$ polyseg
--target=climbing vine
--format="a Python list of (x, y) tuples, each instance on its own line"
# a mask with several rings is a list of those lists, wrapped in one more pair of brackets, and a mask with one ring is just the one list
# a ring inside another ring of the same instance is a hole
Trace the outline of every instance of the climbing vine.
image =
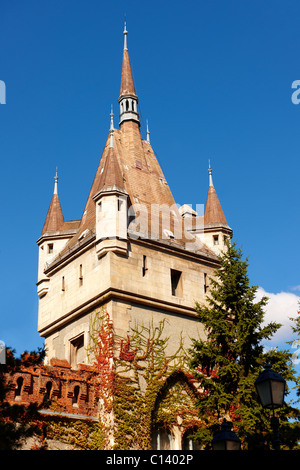
[(195, 404), (197, 392), (194, 381), (185, 361), (186, 355), (184, 350), (182, 338), (180, 336), (175, 352), (168, 354), (169, 337), (164, 336), (165, 319), (156, 324), (152, 322), (147, 325), (135, 323), (125, 339), (114, 334), (112, 321), (107, 313), (98, 312), (93, 321), (90, 332), (91, 336), (90, 352), (93, 352), (99, 375), (100, 416), (104, 424), (108, 445), (113, 442), (114, 449), (121, 450), (136, 449), (151, 450), (151, 436), (154, 429), (169, 428), (174, 425), (181, 426), (182, 430), (199, 425)]
[(57, 417), (48, 421), (47, 426), (47, 439), (52, 439), (66, 444), (70, 446), (74, 449), (85, 450), (100, 450), (104, 449), (105, 443), (105, 435), (100, 422), (92, 422), (76, 420), (77, 421), (71, 421)]

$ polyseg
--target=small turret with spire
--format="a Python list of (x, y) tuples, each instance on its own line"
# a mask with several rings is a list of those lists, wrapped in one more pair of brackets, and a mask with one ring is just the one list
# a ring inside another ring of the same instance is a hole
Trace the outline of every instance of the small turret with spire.
[(56, 172), (54, 179), (54, 189), (52, 199), (48, 211), (42, 232), (43, 235), (46, 232), (51, 232), (60, 230), (63, 227), (64, 219), (59, 199), (58, 194), (58, 180), (57, 167)]
[(204, 217), (204, 225), (205, 243), (211, 248), (218, 254), (225, 249), (224, 240), (227, 238), (231, 239), (232, 235), (232, 231), (228, 225), (223, 211), (214, 186), (213, 182), (211, 165), (209, 159), (209, 166), (208, 170), (209, 176), (209, 186), (205, 208)]

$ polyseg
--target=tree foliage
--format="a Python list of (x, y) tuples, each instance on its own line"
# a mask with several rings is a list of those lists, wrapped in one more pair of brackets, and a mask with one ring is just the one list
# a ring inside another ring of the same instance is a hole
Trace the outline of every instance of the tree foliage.
[[(234, 244), (227, 243), (226, 251), (219, 257), (221, 266), (210, 280), (210, 286), (206, 304), (196, 304), (196, 311), (200, 322), (204, 325), (207, 337), (202, 340), (194, 340), (190, 350), (192, 367), (196, 370), (204, 392), (198, 402), (199, 413), (206, 425), (199, 432), (199, 438), (208, 445), (211, 441), (213, 431), (221, 418), (226, 417), (233, 422), (235, 429), (242, 440), (245, 448), (261, 448), (270, 438), (269, 416), (262, 408), (259, 402), (254, 383), (266, 362), (270, 362), (275, 370), (281, 374), (287, 381), (295, 380), (291, 357), (288, 351), (265, 351), (262, 342), (271, 338), (281, 325), (275, 322), (264, 323), (265, 307), (268, 301), (266, 297), (256, 301), (257, 286), (250, 286), (248, 274), (248, 260), (243, 260), (241, 250)], [(286, 425), (288, 416), (296, 411), (286, 405), (280, 414)]]
[(45, 352), (44, 348), (38, 348), (38, 350), (29, 352), (25, 351), (20, 358), (15, 357), (15, 351), (10, 348), (6, 348), (6, 364), (0, 364), (0, 450), (15, 450), (19, 448), (25, 440), (34, 435), (43, 435), (43, 423), (39, 414), (39, 408), (36, 403), (32, 403), (27, 407), (17, 404), (13, 405), (9, 405), (5, 400), (7, 390), (4, 384), (4, 374), (17, 372), (22, 367), (27, 367), (41, 364), (44, 358)]

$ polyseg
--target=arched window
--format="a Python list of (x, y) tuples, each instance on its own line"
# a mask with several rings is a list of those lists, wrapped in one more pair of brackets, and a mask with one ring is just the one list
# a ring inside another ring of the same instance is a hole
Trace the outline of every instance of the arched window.
[(172, 450), (173, 448), (173, 437), (168, 430), (162, 429), (161, 429), (154, 431), (152, 434), (151, 445), (153, 450)]
[(182, 450), (201, 450), (201, 445), (199, 441), (193, 438), (192, 437), (192, 436), (196, 430), (197, 429), (190, 429), (183, 435), (182, 440)]
[(23, 379), (22, 377), (18, 377), (17, 382), (16, 388), (15, 391), (15, 400), (21, 400), (21, 394), (23, 383)]
[(50, 381), (49, 380), (46, 384), (46, 388), (45, 397), (48, 399), (50, 399), (51, 395), (52, 386), (52, 382)]
[(129, 102), (130, 101), (126, 100), (126, 111), (130, 110), (129, 109)]
[(77, 408), (78, 407), (78, 403), (80, 387), (77, 384), (74, 388), (74, 390), (72, 402), (72, 406)]

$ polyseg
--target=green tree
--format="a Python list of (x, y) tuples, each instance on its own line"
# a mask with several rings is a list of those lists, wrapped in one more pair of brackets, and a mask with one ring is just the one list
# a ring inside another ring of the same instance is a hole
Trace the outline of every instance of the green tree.
[(45, 355), (45, 350), (39, 347), (37, 351), (23, 352), (20, 358), (15, 358), (15, 351), (10, 348), (6, 348), (6, 364), (0, 364), (0, 450), (15, 450), (20, 448), (22, 444), (26, 439), (35, 435), (43, 436), (43, 423), (39, 414), (39, 408), (37, 403), (32, 403), (27, 407), (18, 404), (10, 405), (5, 401), (7, 390), (4, 379), (6, 374), (12, 374), (24, 368), (41, 364)]
[[(200, 322), (204, 325), (207, 336), (205, 340), (194, 340), (190, 350), (191, 358), (191, 365), (200, 381), (203, 392), (198, 402), (199, 415), (203, 420), (203, 428), (199, 430), (196, 437), (206, 446), (210, 445), (213, 433), (221, 418), (226, 416), (234, 425), (235, 430), (243, 442), (244, 448), (252, 449), (261, 447), (271, 438), (268, 414), (261, 407), (255, 388), (254, 383), (266, 362), (270, 362), (275, 370), (281, 374), (287, 381), (295, 380), (290, 352), (273, 350), (265, 353), (262, 342), (271, 339), (281, 325), (275, 322), (264, 324), (264, 308), (269, 300), (265, 297), (256, 302), (257, 286), (250, 286), (248, 274), (248, 261), (242, 259), (242, 252), (233, 244), (227, 243), (226, 251), (220, 257), (220, 268), (210, 280), (210, 286), (206, 304), (196, 304), (196, 311)], [(280, 413), (285, 424), (291, 411), (290, 407), (286, 406)]]

